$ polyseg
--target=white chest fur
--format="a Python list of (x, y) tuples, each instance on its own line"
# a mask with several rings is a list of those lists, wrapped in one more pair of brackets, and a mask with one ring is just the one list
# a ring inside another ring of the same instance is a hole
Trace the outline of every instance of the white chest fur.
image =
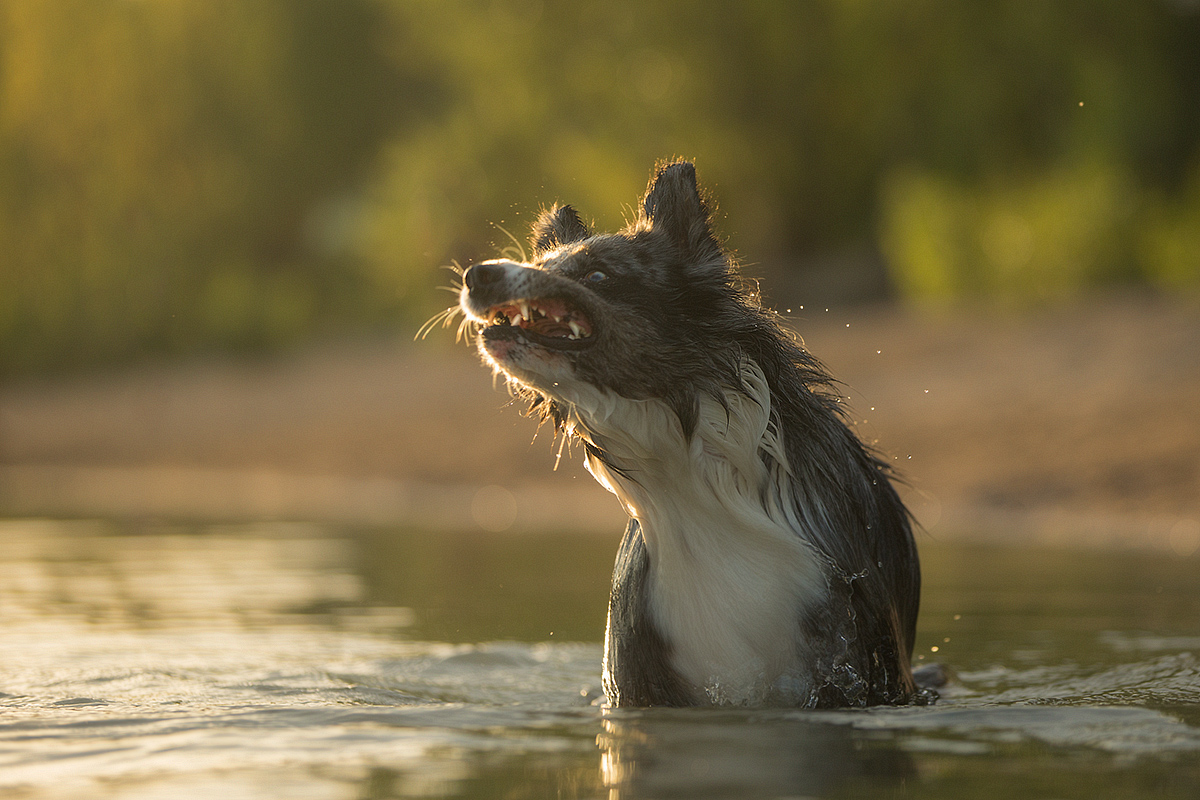
[[(576, 410), (579, 432), (601, 447), (620, 471), (610, 470), (600, 461), (589, 458), (588, 469), (622, 500), (631, 515), (639, 520), (650, 559), (649, 606), (654, 623), (671, 648), (672, 666), (691, 685), (703, 688), (715, 703), (757, 702), (779, 682), (793, 676), (803, 645), (799, 618), (805, 608), (825, 597), (826, 585), (821, 562), (794, 529), (795, 515), (787, 513), (787, 462), (771, 419), (769, 386), (756, 366), (749, 364), (743, 376), (749, 394), (730, 392), (725, 407), (711, 398), (702, 399), (697, 434), (685, 441), (678, 419), (661, 400), (631, 401), (608, 394), (586, 398)], [(770, 470), (759, 455), (764, 449), (772, 456)]]

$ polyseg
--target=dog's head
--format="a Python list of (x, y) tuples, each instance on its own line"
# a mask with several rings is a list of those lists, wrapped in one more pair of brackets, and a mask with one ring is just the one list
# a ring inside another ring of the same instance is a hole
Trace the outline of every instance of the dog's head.
[(714, 392), (736, 374), (736, 340), (729, 327), (747, 324), (748, 298), (733, 287), (731, 263), (712, 233), (709, 206), (698, 189), (693, 164), (675, 161), (660, 168), (650, 182), (636, 220), (616, 234), (592, 234), (571, 206), (557, 206), (543, 212), (532, 230), (532, 261), (493, 260), (474, 265), (465, 272), (460, 298), (461, 309), (478, 327), (478, 347), (485, 358), (520, 390), (531, 394), (534, 404), (560, 421), (564, 404), (585, 408), (597, 388), (631, 399), (661, 398), (672, 404), (688, 430), (698, 391)]

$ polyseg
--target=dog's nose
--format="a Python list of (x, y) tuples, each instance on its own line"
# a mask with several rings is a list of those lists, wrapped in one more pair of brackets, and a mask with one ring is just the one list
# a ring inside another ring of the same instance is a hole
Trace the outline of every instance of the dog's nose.
[(482, 263), (470, 267), (463, 277), (468, 290), (474, 290), (480, 287), (499, 282), (504, 276), (505, 271), (502, 265), (494, 263)]

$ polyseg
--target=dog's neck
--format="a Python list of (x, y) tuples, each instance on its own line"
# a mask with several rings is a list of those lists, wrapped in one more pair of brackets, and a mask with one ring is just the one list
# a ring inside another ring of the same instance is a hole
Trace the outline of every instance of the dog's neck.
[(651, 564), (649, 607), (653, 620), (672, 649), (674, 665), (682, 676), (720, 702), (757, 702), (789, 680), (804, 644), (799, 639), (798, 615), (826, 596), (824, 564), (798, 532), (791, 476), (777, 419), (772, 413), (770, 387), (758, 366), (748, 362), (742, 370), (743, 389), (727, 391), (722, 401), (702, 396), (695, 433), (687, 438), (674, 411), (661, 400), (631, 400), (593, 388), (572, 407), (567, 424), (591, 446), (586, 462), (590, 472), (621, 500), (630, 515), (639, 521)]

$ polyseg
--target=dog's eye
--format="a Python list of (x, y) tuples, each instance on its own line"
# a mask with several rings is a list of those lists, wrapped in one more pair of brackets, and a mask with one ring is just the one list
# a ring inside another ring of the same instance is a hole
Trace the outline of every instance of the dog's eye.
[(608, 279), (608, 275), (601, 271), (595, 270), (590, 272), (585, 276), (585, 280), (592, 283), (599, 283)]

